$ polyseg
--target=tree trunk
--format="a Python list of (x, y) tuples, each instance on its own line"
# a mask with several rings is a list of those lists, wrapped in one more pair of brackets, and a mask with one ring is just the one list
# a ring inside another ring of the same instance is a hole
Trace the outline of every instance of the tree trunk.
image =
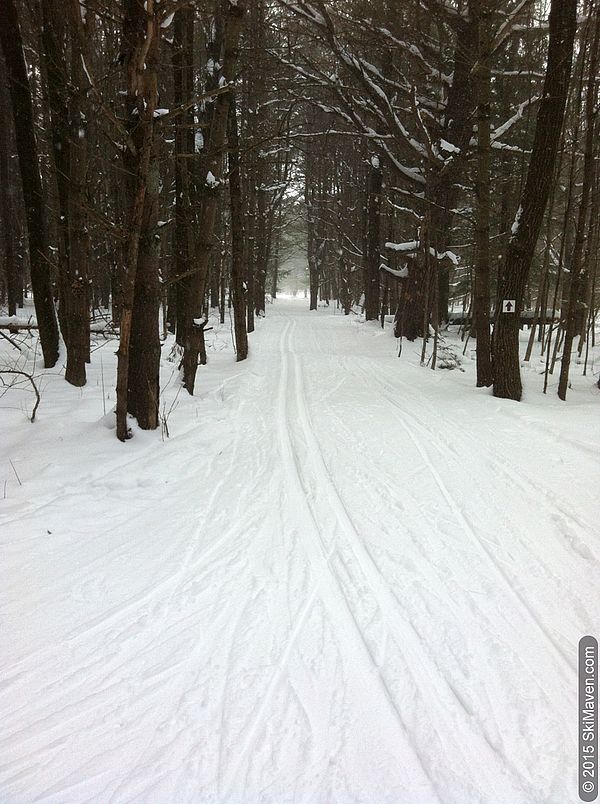
[(597, 71), (598, 67), (598, 53), (600, 33), (600, 8), (597, 4), (593, 13), (594, 31), (590, 49), (585, 111), (586, 134), (584, 149), (584, 165), (581, 195), (570, 274), (570, 287), (558, 393), (559, 398), (564, 401), (567, 393), (572, 346), (578, 327), (578, 314), (583, 295), (581, 275), (584, 247), (584, 239), (590, 199), (594, 178), (594, 139)]
[[(432, 163), (428, 172), (425, 196), (425, 216), (429, 219), (428, 233), (430, 245), (439, 253), (448, 249), (461, 184), (468, 169), (469, 146), (472, 136), (475, 105), (473, 68), (478, 50), (476, 22), (472, 16), (456, 20), (457, 34), (454, 56), (453, 78), (449, 88), (441, 136), (455, 147), (453, 154), (442, 168), (437, 162)], [(427, 281), (422, 258), (408, 262), (408, 277), (404, 282), (399, 314), (402, 329), (397, 332), (411, 340), (429, 335), (424, 326), (427, 319)], [(448, 321), (449, 293), (449, 268), (435, 262), (433, 268), (437, 273), (436, 284), (438, 288), (437, 315), (439, 321)]]
[[(192, 191), (193, 175), (190, 165), (191, 160), (185, 157), (199, 149), (195, 143), (193, 105), (183, 110), (175, 128), (175, 232), (174, 241), (175, 263), (175, 304), (176, 340), (180, 346), (184, 346), (185, 338), (186, 309), (189, 285), (189, 273), (193, 267), (194, 243), (192, 201)], [(173, 98), (175, 107), (187, 107), (193, 96), (193, 57), (194, 35), (194, 12), (191, 7), (178, 9), (174, 19), (173, 81), (174, 93)]]
[(585, 257), (584, 262), (584, 275), (583, 279), (584, 289), (584, 308), (587, 313), (581, 330), (580, 353), (584, 344), (588, 339), (589, 335), (594, 333), (595, 309), (595, 295), (594, 290), (600, 246), (600, 169), (596, 160), (594, 168), (593, 182), (590, 213)]
[(379, 158), (373, 155), (370, 161), (367, 202), (367, 220), (365, 290), (365, 317), (367, 321), (378, 319), (379, 311), (380, 283), (379, 279), (380, 261), (380, 229), (382, 178), (382, 171)]
[[(223, 92), (215, 98), (209, 135), (208, 146), (207, 175), (201, 178), (206, 186), (198, 225), (199, 239), (199, 250), (194, 273), (191, 278), (183, 361), (183, 383), (189, 393), (193, 394), (199, 354), (201, 350), (202, 340), (204, 299), (217, 210), (220, 183), (218, 179), (219, 171), (226, 139), (228, 110), (230, 102), (227, 93)], [(238, 43), (244, 9), (242, 3), (226, 4), (221, 64), (223, 78), (229, 84), (233, 82)]]
[(69, 8), (72, 36), (71, 73), (71, 83), (73, 90), (69, 106), (71, 138), (69, 153), (69, 173), (67, 217), (68, 225), (67, 273), (65, 290), (68, 299), (67, 358), (65, 380), (76, 386), (83, 386), (86, 381), (85, 363), (88, 358), (90, 337), (89, 322), (88, 267), (90, 252), (87, 215), (85, 211), (88, 157), (87, 144), (87, 122), (89, 115), (85, 91), (86, 82), (82, 59), (85, 59), (84, 37), (79, 0), (70, 0)]
[(68, 351), (69, 341), (69, 319), (70, 291), (68, 274), (69, 227), (68, 223), (69, 191), (69, 176), (71, 133), (69, 129), (70, 110), (69, 105), (69, 84), (70, 78), (66, 60), (65, 15), (62, 10), (62, 4), (56, 0), (42, 0), (41, 6), (42, 16), (42, 32), (43, 58), (47, 80), (47, 96), (50, 124), (53, 172), (58, 199), (58, 208), (55, 212), (56, 226), (58, 237), (58, 294), (59, 298), (58, 317), (62, 336)]
[(8, 90), (4, 80), (4, 70), (0, 78), (0, 112), (5, 122), (0, 127), (0, 221), (4, 239), (4, 269), (7, 295), (8, 315), (12, 316), (16, 315), (20, 297), (22, 296), (22, 282), (16, 259), (14, 221), (15, 203), (13, 185), (14, 178), (11, 169), (11, 156), (13, 145), (13, 135), (10, 123), (10, 106)]
[(157, 268), (155, 232), (156, 226), (158, 182), (158, 165), (153, 118), (158, 96), (156, 71), (161, 23), (154, 8), (154, 0), (146, 0), (146, 9), (135, 0), (125, 0), (125, 13), (123, 29), (123, 49), (127, 81), (127, 126), (132, 142), (124, 154), (125, 169), (130, 178), (128, 189), (131, 210), (125, 274), (122, 291), (122, 306), (117, 373), (117, 437), (121, 440), (128, 439), (127, 410), (137, 416), (140, 427), (151, 430), (158, 425), (158, 378), (160, 353), (158, 330), (158, 278), (153, 275)]
[(248, 340), (246, 328), (246, 295), (244, 283), (244, 274), (243, 257), (244, 253), (243, 208), (239, 156), (239, 144), (237, 114), (235, 96), (232, 90), (230, 100), (230, 105), (228, 117), (228, 151), (229, 185), (231, 224), (231, 244), (232, 252), (231, 275), (231, 291), (234, 321), (234, 330), (237, 362), (247, 358), (248, 352)]
[(305, 200), (307, 212), (307, 256), (309, 275), (309, 291), (310, 297), (309, 310), (316, 310), (318, 305), (318, 296), (319, 268), (317, 259), (315, 230), (316, 222), (315, 198), (316, 196), (313, 184), (316, 178), (311, 169), (311, 161), (307, 157), (306, 162), (305, 185)]
[[(493, 341), (494, 375), (494, 396), (520, 401), (522, 393), (519, 360), (519, 321), (525, 289), (552, 182), (563, 122), (571, 69), (576, 20), (577, 0), (552, 0), (549, 18), (549, 37), (547, 66), (542, 97), (538, 109), (534, 142), (525, 185), (509, 243), (506, 258), (499, 281), (499, 303), (497, 307)], [(514, 312), (502, 312), (502, 300), (514, 302)]]
[(58, 327), (53, 299), (50, 264), (46, 257), (44, 200), (35, 133), (35, 118), (15, 0), (4, 0), (0, 20), (0, 44), (4, 53), (13, 113), (17, 150), (19, 160), (28, 234), (31, 278), (34, 301), (45, 368), (52, 368), (58, 360)]
[(424, 323), (424, 311), (426, 304), (426, 267), (423, 254), (407, 261), (408, 267), (408, 275), (399, 282), (400, 292), (399, 303), (395, 314), (394, 331), (396, 337), (405, 337), (408, 341), (413, 341), (426, 334), (423, 329)]
[(267, 274), (268, 252), (267, 211), (268, 193), (264, 187), (264, 159), (259, 157), (258, 163), (260, 180), (257, 192), (257, 217), (256, 240), (256, 274), (254, 292), (254, 310), (257, 317), (264, 317), (265, 309), (266, 278)]
[(248, 158), (246, 203), (247, 217), (245, 248), (246, 277), (247, 293), (247, 333), (254, 332), (254, 305), (256, 278), (256, 203), (256, 156), (254, 148)]
[(489, 27), (487, 0), (471, 0), (470, 9), (478, 30), (478, 57), (474, 72), (474, 79), (477, 104), (477, 129), (478, 133), (476, 189), (477, 209), (477, 219), (475, 231), (476, 246), (475, 267), (475, 298), (474, 311), (477, 348), (476, 352), (477, 368), (477, 387), (491, 386), (493, 381), (491, 354), (490, 323), (490, 182), (491, 160), (491, 132), (490, 128), (491, 78), (489, 47)]
[(130, 352), (128, 399), (128, 410), (136, 418), (141, 429), (155, 429), (158, 425), (160, 352), (159, 310), (160, 306), (159, 263), (160, 240), (157, 233), (160, 185), (158, 141), (154, 135), (149, 159), (142, 225), (140, 236), (135, 286)]

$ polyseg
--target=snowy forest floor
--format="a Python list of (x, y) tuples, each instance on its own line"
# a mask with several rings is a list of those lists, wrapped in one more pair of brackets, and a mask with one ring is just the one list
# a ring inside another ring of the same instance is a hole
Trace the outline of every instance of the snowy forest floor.
[[(1, 565), (0, 800), (4, 802), (490, 802), (576, 802), (577, 641), (600, 624), (599, 393), (576, 366), (567, 403), (542, 393), (538, 362), (526, 371), (523, 403), (496, 400), (487, 389), (474, 389), (474, 363), (467, 358), (464, 371), (431, 371), (418, 366), (420, 344), (407, 344), (399, 361), (390, 331), (324, 309), (309, 314), (304, 300), (276, 302), (251, 338), (250, 360), (234, 363), (228, 325), (211, 335), (208, 366), (199, 369), (197, 397), (177, 390), (175, 364), (164, 359), (165, 413), (170, 436), (136, 430), (132, 441), (120, 445), (111, 430), (116, 342), (98, 341), (86, 388), (73, 389), (57, 370), (37, 371), (42, 395), (37, 421), (30, 425), (31, 393), (13, 388), (0, 399), (0, 525)], [(1, 358), (27, 364), (3, 341)]]

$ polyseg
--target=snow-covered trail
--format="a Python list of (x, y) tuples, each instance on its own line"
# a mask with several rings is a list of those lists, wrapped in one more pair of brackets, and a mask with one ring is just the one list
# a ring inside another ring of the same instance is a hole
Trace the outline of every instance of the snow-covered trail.
[(139, 433), (138, 445), (112, 446), (112, 464), (91, 464), (71, 437), (70, 451), (46, 465), (28, 464), (30, 479), (0, 515), (4, 576), (0, 607), (6, 638), (0, 687), (0, 800), (8, 802), (316, 802), (575, 802), (576, 644), (582, 634), (596, 632), (600, 617), (600, 545), (592, 527), (599, 503), (596, 458), (585, 416), (572, 417), (556, 405), (515, 405), (466, 388), (470, 380), (441, 376), (396, 359), (377, 329), (325, 312), (309, 313), (300, 302), (278, 302), (252, 339), (252, 360), (230, 371), (219, 388), (219, 402), (187, 430), (156, 446), (155, 437)]

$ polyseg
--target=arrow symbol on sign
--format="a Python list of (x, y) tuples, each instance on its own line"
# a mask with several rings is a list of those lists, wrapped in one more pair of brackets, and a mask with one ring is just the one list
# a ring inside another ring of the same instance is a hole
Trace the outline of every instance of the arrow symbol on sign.
[(506, 310), (509, 312), (511, 312), (512, 308), (512, 304), (511, 301), (507, 301), (506, 304)]

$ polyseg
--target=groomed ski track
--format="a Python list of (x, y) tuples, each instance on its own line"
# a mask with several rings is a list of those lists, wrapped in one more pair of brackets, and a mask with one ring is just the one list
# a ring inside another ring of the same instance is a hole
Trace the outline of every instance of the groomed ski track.
[(394, 358), (393, 340), (376, 328), (321, 310), (310, 314), (302, 302), (277, 302), (252, 337), (251, 360), (235, 366), (186, 432), (176, 433), (157, 448), (147, 433), (136, 436), (137, 446), (111, 446), (111, 464), (92, 463), (76, 451), (44, 469), (32, 479), (0, 516), (0, 542), (5, 560), (0, 608), (5, 633), (0, 688), (0, 801), (5, 802), (377, 802), (567, 802), (576, 800), (577, 640), (600, 624), (600, 551), (593, 512), (598, 510), (597, 455), (566, 412), (494, 400), (486, 391)]

